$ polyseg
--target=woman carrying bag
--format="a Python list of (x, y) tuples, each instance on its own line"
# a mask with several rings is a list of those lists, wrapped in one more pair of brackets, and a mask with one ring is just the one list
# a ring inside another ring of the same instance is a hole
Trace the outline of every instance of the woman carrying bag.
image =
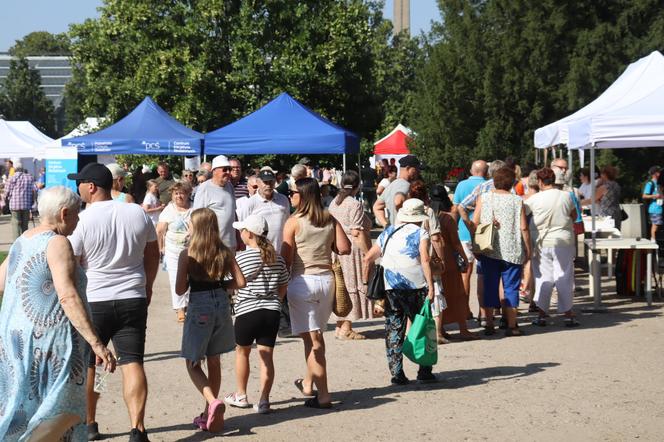
[[(506, 336), (519, 336), (523, 333), (518, 328), (516, 315), (519, 299), (519, 292), (523, 263), (529, 259), (531, 247), (529, 230), (522, 200), (519, 196), (509, 193), (515, 181), (515, 173), (511, 168), (503, 167), (495, 172), (493, 176), (495, 189), (482, 195), (477, 202), (473, 220), (475, 227), (475, 244), (482, 243), (479, 258), (482, 264), (484, 288), (484, 309), (486, 317), (485, 335), (493, 335), (495, 332), (493, 320), (493, 309), (502, 307), (507, 320)], [(499, 288), (501, 279), (504, 287), (504, 298), (501, 304), (499, 297)], [(490, 239), (485, 243), (479, 236), (491, 231)]]
[[(420, 312), (426, 297), (431, 302), (434, 298), (434, 286), (429, 264), (430, 260), (429, 249), (430, 242), (428, 233), (421, 226), (424, 221), (428, 219), (423, 201), (419, 199), (413, 198), (404, 202), (397, 215), (397, 225), (391, 225), (386, 228), (364, 258), (364, 282), (368, 279), (370, 265), (382, 254), (382, 265), (384, 269), (386, 348), (388, 364), (392, 376), (391, 383), (403, 386), (409, 382), (403, 370), (403, 347), (408, 319), (413, 320), (416, 314)], [(431, 382), (436, 380), (431, 366), (420, 366), (417, 377), (418, 382)]]

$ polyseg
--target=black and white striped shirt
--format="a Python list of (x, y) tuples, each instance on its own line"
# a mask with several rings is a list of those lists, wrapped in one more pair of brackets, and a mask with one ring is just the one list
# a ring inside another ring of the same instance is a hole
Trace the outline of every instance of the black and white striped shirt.
[(288, 284), (289, 275), (284, 258), (279, 255), (274, 263), (269, 265), (263, 264), (259, 249), (248, 247), (246, 250), (237, 254), (236, 260), (247, 282), (246, 287), (239, 290), (235, 300), (234, 308), (236, 317), (260, 309), (280, 311), (281, 305), (278, 294), (278, 287)]

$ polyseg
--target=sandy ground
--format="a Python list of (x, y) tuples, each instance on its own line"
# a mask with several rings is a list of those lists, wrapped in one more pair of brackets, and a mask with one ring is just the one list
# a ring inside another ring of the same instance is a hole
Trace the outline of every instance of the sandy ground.
[[(228, 409), (223, 437), (241, 440), (293, 440), (301, 436), (311, 440), (607, 440), (662, 440), (664, 429), (664, 325), (661, 298), (649, 309), (642, 299), (616, 297), (612, 283), (604, 277), (603, 296), (606, 313), (580, 313), (581, 328), (565, 329), (561, 318), (554, 315), (553, 324), (541, 329), (530, 325), (532, 317), (522, 305), (519, 320), (527, 336), (504, 339), (502, 333), (474, 342), (455, 342), (439, 347), (439, 363), (433, 368), (440, 382), (426, 385), (391, 386), (384, 353), (383, 328), (380, 320), (358, 322), (354, 327), (370, 338), (364, 341), (338, 341), (331, 332), (326, 334), (329, 381), (335, 406), (330, 412), (307, 409), (292, 382), (304, 373), (303, 349), (299, 339), (280, 339), (275, 350), (276, 381), (271, 396), (274, 413), (260, 416), (250, 410)], [(179, 354), (182, 329), (170, 308), (167, 274), (159, 271), (149, 317), (145, 365), (150, 388), (145, 421), (152, 441), (197, 441), (220, 436), (197, 431), (190, 422), (202, 407), (202, 400), (190, 382)], [(108, 390), (99, 401), (98, 416), (100, 430), (109, 441), (127, 440), (128, 418), (121, 394), (121, 373), (109, 375)], [(234, 391), (234, 354), (223, 355), (222, 393)], [(586, 287), (587, 275), (578, 270), (577, 309), (592, 306)], [(258, 399), (257, 358), (253, 358), (248, 392), (250, 401)], [(8, 220), (3, 216), (0, 222), (0, 250), (6, 250), (10, 244)], [(406, 361), (406, 374), (414, 379), (417, 367)]]

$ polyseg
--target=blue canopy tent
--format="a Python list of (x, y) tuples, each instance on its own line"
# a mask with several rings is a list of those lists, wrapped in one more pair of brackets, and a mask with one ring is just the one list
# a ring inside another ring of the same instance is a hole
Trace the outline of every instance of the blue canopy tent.
[(338, 126), (309, 109), (286, 93), (281, 94), (261, 108), (239, 120), (205, 135), (205, 154), (238, 154), (338, 154), (359, 153), (359, 136)]
[(110, 155), (119, 154), (176, 155), (196, 156), (200, 155), (204, 135), (185, 126), (172, 117), (155, 103), (150, 97), (146, 97), (137, 107), (126, 116), (114, 124), (99, 131), (83, 136), (62, 140), (64, 146), (76, 146), (80, 155), (87, 155), (106, 154)]

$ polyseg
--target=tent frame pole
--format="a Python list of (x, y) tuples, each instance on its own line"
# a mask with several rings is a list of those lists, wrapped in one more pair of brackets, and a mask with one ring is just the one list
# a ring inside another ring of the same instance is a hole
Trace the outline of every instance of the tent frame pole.
[(596, 199), (596, 184), (595, 175), (596, 165), (595, 152), (596, 146), (593, 142), (590, 147), (590, 166), (591, 188), (591, 248), (592, 258), (590, 263), (593, 282), (592, 286), (593, 290), (593, 309), (588, 311), (599, 313), (604, 312), (601, 300), (601, 272), (599, 252), (596, 247), (596, 212), (597, 208)]
[(346, 156), (345, 152), (342, 156), (343, 164), (343, 172), (346, 173)]

